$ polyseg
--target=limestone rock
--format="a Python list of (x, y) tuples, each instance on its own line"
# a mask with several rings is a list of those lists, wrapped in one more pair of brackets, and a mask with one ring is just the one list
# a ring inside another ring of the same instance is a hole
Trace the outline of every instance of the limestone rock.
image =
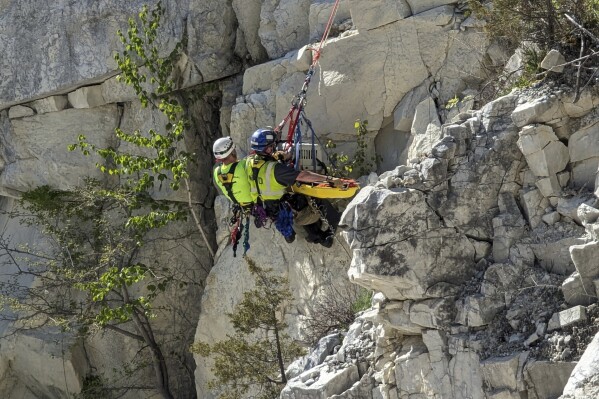
[(379, 309), (373, 309), (365, 312), (362, 316), (363, 320), (371, 321), (379, 325), (396, 330), (400, 333), (406, 335), (417, 335), (421, 333), (423, 329), (423, 326), (416, 323), (410, 319), (411, 317), (410, 307), (408, 302), (402, 302), (394, 301)]
[(444, 298), (441, 299), (431, 299), (415, 302), (410, 306), (409, 313), (410, 321), (425, 328), (439, 328), (450, 323), (454, 312), (452, 302)]
[(565, 310), (558, 313), (554, 313), (547, 326), (547, 331), (550, 332), (557, 329), (561, 328), (566, 327), (575, 323), (586, 320), (586, 307), (578, 305)]
[[(467, 139), (456, 139), (457, 144), (456, 155), (470, 154), (464, 161), (454, 166), (449, 183), (450, 189), (442, 206), (437, 209), (448, 225), (459, 226), (472, 237), (482, 239), (489, 239), (493, 236), (492, 229), (492, 219), (497, 216), (497, 194), (501, 191), (509, 191), (514, 192), (518, 187), (515, 183), (522, 166), (523, 157), (516, 147), (517, 131), (508, 128), (500, 132), (493, 131), (478, 133), (469, 140), (470, 144), (466, 144)], [(483, 118), (483, 124), (500, 127), (509, 122), (510, 108), (515, 103), (515, 99), (503, 98), (485, 106), (487, 114)], [(464, 122), (462, 129), (452, 128), (458, 135), (467, 135), (468, 130), (477, 128), (476, 118), (472, 118)], [(464, 198), (477, 199), (464, 202)], [(478, 124), (481, 130), (484, 128)]]
[(596, 296), (585, 292), (585, 288), (579, 273), (575, 272), (565, 280), (562, 284), (561, 289), (565, 299), (566, 303), (572, 306), (582, 305), (583, 306), (587, 306), (597, 301)]
[(556, 175), (552, 175), (549, 177), (539, 179), (536, 183), (537, 188), (538, 188), (543, 196), (547, 198), (553, 197), (557, 197), (561, 192), (561, 186), (558, 179)]
[(483, 379), (492, 389), (506, 389), (515, 392), (523, 391), (524, 385), (521, 373), (528, 356), (528, 352), (523, 352), (503, 357), (491, 358), (481, 362), (481, 366)]
[[(401, 350), (397, 354), (395, 361), (395, 380), (400, 382), (398, 389), (400, 397), (409, 396), (426, 393), (426, 375), (430, 369), (430, 360), (428, 356), (428, 350), (421, 338), (411, 337), (403, 341)], [(424, 369), (427, 372), (423, 373)]]
[[(241, 64), (233, 52), (236, 38), (236, 18), (231, 1), (211, 0), (190, 0), (187, 12), (185, 16), (187, 21), (188, 44), (185, 52), (199, 72), (201, 77), (201, 82), (211, 81), (234, 74), (241, 69)], [(250, 1), (246, 1), (247, 7), (251, 9), (254, 5)]]
[(430, 86), (430, 82), (426, 81), (412, 90), (404, 96), (393, 111), (394, 127), (396, 130), (407, 131), (411, 131), (417, 106), (428, 96), (428, 87)]
[[(319, 0), (317, 1), (313, 1), (310, 6), (309, 19), (309, 33), (310, 41), (313, 42), (320, 41), (331, 13), (334, 2), (334, 0)], [(351, 18), (349, 1), (338, 3), (338, 7), (333, 20), (333, 27), (338, 26), (340, 22), (347, 20)], [(355, 8), (360, 5), (355, 3), (350, 5), (355, 9)], [(374, 8), (369, 8), (367, 9), (371, 10)]]
[(560, 362), (536, 361), (528, 361), (524, 369), (524, 376), (527, 383), (529, 399), (556, 398), (562, 393), (572, 371), (577, 364), (574, 362)]
[(68, 94), (68, 100), (73, 108), (91, 108), (100, 106), (106, 104), (106, 102), (103, 97), (101, 87), (100, 85), (97, 85), (80, 88), (75, 91)]
[(591, 296), (597, 296), (592, 281), (599, 276), (599, 266), (596, 261), (599, 254), (599, 242), (593, 241), (588, 243), (580, 245), (574, 245), (570, 247), (570, 254), (584, 285), (584, 289), (587, 294)]
[(570, 93), (569, 95), (562, 97), (562, 101), (566, 112), (569, 116), (575, 118), (582, 117), (594, 108), (599, 103), (599, 99), (589, 92), (585, 91), (579, 95), (578, 101), (574, 102), (575, 98), (575, 93)]
[(36, 113), (33, 109), (26, 106), (18, 105), (17, 105), (10, 108), (8, 114), (9, 119), (13, 119), (25, 117), (34, 115)]
[[(354, 253), (349, 275), (354, 282), (384, 293), (389, 299), (420, 299), (441, 296), (452, 290), (452, 284), (473, 272), (475, 251), (467, 238), (452, 229), (440, 227), (438, 217), (427, 205), (421, 191), (402, 189), (395, 191), (383, 190), (367, 187), (358, 193), (342, 215), (342, 224), (348, 227), (344, 235)], [(445, 258), (442, 254), (450, 250), (453, 256)], [(439, 263), (440, 258), (444, 258), (443, 262)], [(436, 225), (440, 228), (431, 228)]]
[(548, 70), (552, 72), (561, 73), (564, 69), (564, 65), (566, 62), (565, 58), (559, 51), (552, 49), (547, 54), (543, 60), (542, 60), (540, 65), (542, 69)]
[(570, 138), (568, 144), (568, 148), (570, 155), (571, 162), (576, 162), (572, 177), (575, 187), (590, 186), (594, 183), (599, 163), (599, 144), (597, 144), (599, 139), (599, 125), (593, 124), (574, 133)]
[[(556, 241), (550, 237), (539, 237), (540, 243), (530, 245), (536, 259), (542, 268), (551, 273), (559, 274), (565, 276), (575, 271), (575, 267), (572, 261), (569, 248), (573, 245), (585, 244), (586, 240), (581, 238), (575, 237), (563, 238)], [(554, 211), (552, 214), (558, 213)]]
[(556, 210), (563, 216), (567, 217), (575, 221), (579, 224), (583, 224), (578, 214), (578, 209), (582, 204), (593, 205), (596, 201), (595, 197), (590, 194), (582, 192), (582, 193), (576, 196), (561, 197), (559, 198)]
[(520, 128), (527, 125), (535, 123), (543, 123), (560, 118), (566, 115), (565, 111), (559, 99), (555, 96), (545, 96), (529, 102), (528, 101), (518, 105), (511, 115), (513, 122)]
[(519, 134), (518, 146), (526, 158), (528, 165), (536, 176), (550, 176), (556, 179), (555, 175), (563, 170), (569, 161), (568, 148), (562, 143), (557, 138), (550, 127), (545, 125), (537, 125), (533, 126), (527, 126), (522, 129)]
[(2, 379), (13, 377), (18, 380), (18, 385), (24, 386), (37, 397), (53, 397), (57, 394), (66, 397), (71, 393), (80, 393), (83, 386), (83, 381), (89, 369), (84, 348), (81, 342), (66, 336), (56, 329), (52, 331), (37, 331), (26, 334), (18, 334), (3, 344), (3, 358), (10, 360), (10, 369), (3, 373)]
[[(273, 268), (274, 272), (288, 276), (290, 283), (290, 289), (294, 294), (294, 308), (289, 316), (290, 325), (295, 326), (298, 313), (309, 315), (311, 302), (315, 296), (322, 295), (327, 287), (343, 287), (348, 284), (345, 272), (349, 260), (339, 242), (334, 243), (333, 248), (323, 252), (318, 244), (308, 244), (303, 237), (303, 231), (297, 231), (298, 236), (294, 244), (287, 244), (279, 233), (273, 229), (257, 229), (251, 226), (251, 247), (247, 255), (262, 267)], [(231, 248), (224, 239), (217, 254), (217, 259), (208, 276), (201, 302), (202, 313), (199, 318), (194, 340), (212, 343), (222, 340), (231, 327), (227, 315), (242, 298), (242, 294), (253, 287), (253, 280), (240, 253), (234, 258)], [(355, 366), (353, 370), (329, 373), (323, 371), (318, 381), (306, 388), (301, 381), (294, 385), (292, 391), (305, 389), (326, 393), (340, 393), (340, 389), (348, 389), (358, 378)], [(196, 364), (196, 384), (198, 396), (207, 399), (217, 398), (217, 392), (209, 391), (205, 385), (212, 377), (210, 360), (195, 356)], [(292, 336), (298, 337), (300, 331), (288, 331)], [(225, 224), (220, 224), (223, 230), (228, 231)], [(216, 215), (218, 220), (226, 215)], [(226, 232), (218, 236), (225, 238)], [(268, 248), (267, 252), (260, 248)], [(229, 299), (223, 301), (224, 296)]]
[(268, 57), (266, 51), (262, 45), (258, 32), (260, 26), (261, 0), (232, 0), (232, 6), (239, 25), (239, 29), (243, 34), (244, 42), (250, 57), (255, 62), (262, 62), (266, 61)]
[[(11, 190), (23, 192), (42, 185), (49, 185), (54, 188), (67, 190), (81, 184), (84, 177), (90, 176), (102, 181), (104, 175), (94, 167), (95, 162), (103, 162), (97, 155), (85, 156), (78, 151), (68, 153), (67, 146), (77, 142), (77, 135), (85, 133), (90, 142), (101, 147), (107, 147), (113, 140), (113, 130), (118, 124), (118, 111), (116, 105), (108, 105), (91, 109), (71, 109), (12, 120), (12, 129), (4, 134), (4, 153), (2, 157), (5, 163), (4, 169), (0, 175), (0, 185), (5, 193)], [(85, 121), (85, 131), (82, 131), (81, 121)]]
[(305, 367), (304, 369), (307, 370), (322, 364), (325, 358), (332, 353), (335, 346), (342, 344), (340, 340), (339, 334), (332, 334), (321, 338), (315, 347), (307, 357)]
[(505, 308), (505, 303), (495, 297), (475, 296), (469, 296), (457, 304), (458, 311), (455, 322), (460, 324), (472, 327), (479, 327), (489, 324), (494, 318), (496, 314)]
[(455, 0), (406, 0), (409, 5), (411, 10), (413, 14), (418, 14), (432, 9), (441, 6), (455, 3)]
[(309, 36), (309, 26), (308, 22), (309, 18), (310, 4), (310, 0), (285, 0), (279, 1), (267, 0), (262, 3), (260, 16), (261, 20), (260, 26), (258, 32), (262, 44), (266, 50), (268, 56), (272, 59), (280, 57), (290, 50), (299, 48), (308, 42)]
[(61, 111), (67, 107), (68, 101), (66, 96), (62, 95), (63, 96), (52, 96), (37, 100), (31, 103), (31, 105), (35, 110), (37, 114), (41, 114), (49, 112), (54, 112)]
[(574, 368), (563, 390), (563, 395), (560, 399), (592, 398), (599, 396), (599, 388), (596, 382), (599, 375), (599, 332), (586, 349), (581, 358)]
[(305, 47), (297, 51), (291, 51), (284, 57), (246, 69), (243, 80), (243, 95), (257, 93), (271, 89), (274, 81), (281, 79), (282, 76), (287, 76), (299, 71), (305, 72), (312, 61), (311, 52)]
[(112, 103), (132, 101), (139, 99), (133, 88), (121, 82), (117, 81), (116, 77), (112, 77), (104, 81), (101, 85), (101, 95), (106, 103)]
[(493, 219), (493, 227), (494, 231), (493, 242), (493, 257), (496, 262), (502, 262), (508, 260), (510, 247), (524, 235), (524, 230), (526, 223), (521, 213), (514, 197), (511, 193), (506, 192), (499, 195), (498, 199), (498, 203), (500, 210), (500, 214)]
[(406, 0), (392, 1), (394, 0), (377, 0), (367, 3), (362, 2), (358, 0), (349, 0), (350, 6), (352, 10), (353, 21), (359, 30), (371, 30), (408, 17), (412, 14), (410, 6)]
[[(328, 371), (326, 367), (315, 370), (310, 370), (306, 372), (311, 374), (316, 372), (316, 376), (302, 382), (302, 375), (289, 381), (281, 393), (280, 399), (294, 399), (300, 397), (308, 397), (316, 399), (325, 399), (337, 394), (340, 394), (351, 387), (359, 378), (358, 369), (354, 364), (346, 368), (338, 370)], [(306, 383), (311, 380), (311, 385)]]
[(441, 139), (441, 124), (433, 98), (429, 97), (419, 103), (415, 111), (414, 120), (411, 127), (411, 132), (414, 137), (414, 141), (411, 145), (408, 155), (408, 159), (417, 158), (428, 153), (436, 142)]
[(254, 94), (247, 97), (246, 101), (240, 102), (233, 106), (231, 112), (231, 122), (230, 126), (231, 136), (236, 144), (247, 154), (249, 151), (249, 139), (255, 130), (262, 127), (275, 125), (275, 113), (274, 94), (270, 91), (266, 91), (258, 94)]
[(533, 189), (535, 190), (530, 190), (521, 192), (521, 196), (523, 203), (523, 207), (525, 215), (530, 225), (533, 229), (538, 226), (542, 219), (541, 219), (544, 214), (544, 210), (547, 206), (548, 202), (541, 194), (539, 190)]
[[(114, 75), (116, 64), (113, 58), (114, 52), (120, 45), (116, 33), (119, 29), (126, 30), (128, 18), (138, 13), (145, 1), (137, 0), (124, 2), (117, 0), (106, 0), (99, 6), (96, 2), (85, 0), (74, 5), (64, 0), (59, 0), (52, 3), (42, 3), (30, 8), (24, 13), (20, 3), (12, 1), (3, 3), (0, 29), (3, 33), (3, 38), (0, 42), (0, 52), (3, 56), (3, 66), (0, 70), (0, 108), (35, 98), (64, 93), (82, 86), (98, 83), (110, 76)], [(183, 17), (188, 11), (187, 2), (173, 1), (164, 4), (166, 26), (159, 38), (160, 48), (165, 50), (165, 55), (174, 47), (174, 43), (181, 40), (183, 33)]]

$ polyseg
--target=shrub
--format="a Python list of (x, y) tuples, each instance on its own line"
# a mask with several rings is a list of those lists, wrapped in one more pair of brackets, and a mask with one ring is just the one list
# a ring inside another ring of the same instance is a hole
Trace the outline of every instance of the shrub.
[(319, 339), (333, 331), (347, 329), (355, 319), (357, 313), (369, 308), (371, 303), (372, 292), (356, 285), (342, 287), (330, 286), (324, 294), (316, 300), (312, 310), (312, 316), (306, 320), (306, 335), (311, 345), (315, 344)]
[(484, 4), (476, 0), (470, 0), (469, 4), (476, 16), (487, 20), (486, 30), (492, 38), (503, 40), (511, 44), (515, 47), (525, 40), (535, 43), (542, 50), (558, 49), (566, 53), (574, 50), (577, 56), (580, 45), (580, 34), (573, 24), (567, 20), (566, 14), (573, 17), (576, 21), (590, 30), (599, 27), (599, 0), (493, 0), (492, 6), (488, 3)]

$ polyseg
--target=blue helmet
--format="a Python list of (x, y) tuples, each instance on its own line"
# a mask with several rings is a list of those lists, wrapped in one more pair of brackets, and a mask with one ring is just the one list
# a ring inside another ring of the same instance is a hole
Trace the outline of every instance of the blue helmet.
[(258, 152), (262, 152), (267, 147), (272, 144), (276, 143), (276, 133), (272, 129), (266, 128), (262, 128), (257, 130), (252, 134), (251, 139), (251, 149)]

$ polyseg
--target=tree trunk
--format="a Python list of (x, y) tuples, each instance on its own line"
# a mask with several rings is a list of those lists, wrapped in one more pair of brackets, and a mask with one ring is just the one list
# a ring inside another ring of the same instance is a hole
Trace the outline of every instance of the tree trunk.
[(547, 15), (548, 29), (548, 34), (550, 41), (550, 45), (551, 43), (552, 47), (556, 40), (555, 36), (556, 22), (556, 11), (552, 3), (552, 0), (545, 0), (546, 11)]
[[(149, 346), (152, 353), (152, 361), (158, 390), (164, 399), (175, 399), (170, 390), (167, 365), (161, 350), (159, 346), (155, 340), (148, 320), (144, 323), (135, 309), (131, 315), (139, 334), (143, 337), (143, 341)], [(122, 289), (123, 298), (125, 303), (129, 303), (129, 295), (127, 287), (124, 283)]]
[(277, 352), (277, 357), (280, 371), (281, 375), (281, 382), (285, 384), (287, 383), (287, 381), (285, 373), (285, 368), (284, 364), (282, 351), (280, 341), (278, 328), (276, 322), (276, 314), (273, 310), (273, 320), (275, 320), (274, 328), (274, 332)]

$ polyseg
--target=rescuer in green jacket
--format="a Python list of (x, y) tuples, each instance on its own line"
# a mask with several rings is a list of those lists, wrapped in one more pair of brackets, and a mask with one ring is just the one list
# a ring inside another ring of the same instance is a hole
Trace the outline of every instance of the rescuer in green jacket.
[(247, 163), (245, 159), (241, 160), (237, 159), (236, 147), (231, 137), (225, 137), (217, 139), (213, 146), (213, 155), (220, 164), (214, 168), (214, 179), (215, 183), (226, 197), (235, 204), (246, 210), (250, 210), (254, 202), (252, 196), (246, 168)]

